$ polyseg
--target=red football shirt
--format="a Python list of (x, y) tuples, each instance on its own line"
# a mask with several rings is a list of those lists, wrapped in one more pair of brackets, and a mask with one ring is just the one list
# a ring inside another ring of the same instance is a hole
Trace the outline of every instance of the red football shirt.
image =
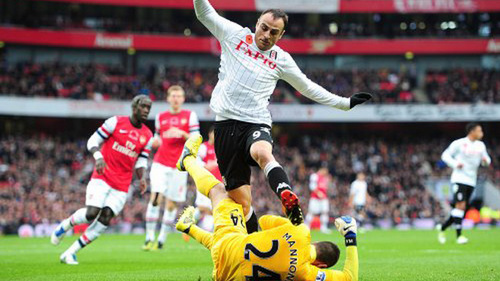
[(201, 144), (198, 155), (200, 158), (204, 163), (206, 165), (210, 163), (215, 163), (216, 165), (212, 168), (208, 169), (218, 180), (222, 182), (222, 176), (218, 167), (217, 162), (214, 145), (209, 144), (209, 142), (205, 142)]
[(142, 124), (141, 128), (137, 128), (132, 125), (128, 116), (115, 116), (106, 120), (102, 126), (96, 131), (105, 141), (101, 149), (102, 154), (107, 166), (102, 175), (98, 175), (95, 169), (92, 175), (92, 179), (100, 179), (104, 181), (112, 188), (122, 191), (127, 192), (131, 183), (136, 162), (139, 156), (148, 158), (151, 149), (152, 141), (152, 132), (146, 125)]
[(161, 138), (161, 144), (154, 157), (154, 162), (159, 163), (165, 166), (175, 168), (177, 161), (181, 154), (185, 142), (185, 138), (174, 135), (172, 135), (169, 131), (173, 126), (187, 133), (191, 133), (199, 131), (199, 122), (195, 113), (188, 110), (182, 110), (178, 113), (173, 115), (170, 111), (166, 111), (157, 115), (155, 122), (155, 128), (157, 136)]
[(317, 173), (315, 173), (311, 175), (310, 179), (310, 183), (312, 191), (311, 194), (311, 198), (320, 199), (326, 199), (327, 197), (328, 181), (328, 177), (326, 176), (321, 175)]

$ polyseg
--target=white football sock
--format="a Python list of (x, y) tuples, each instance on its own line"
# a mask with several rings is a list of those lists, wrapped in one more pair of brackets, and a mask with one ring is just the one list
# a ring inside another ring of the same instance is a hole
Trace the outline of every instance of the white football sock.
[(154, 241), (155, 239), (155, 235), (156, 227), (160, 212), (160, 207), (158, 206), (153, 206), (151, 202), (148, 205), (146, 213), (146, 240), (149, 241)]
[(62, 228), (66, 231), (70, 230), (71, 229), (76, 225), (81, 224), (88, 223), (88, 221), (86, 217), (86, 213), (87, 209), (85, 208), (81, 208), (74, 213), (69, 217), (62, 222)]
[(164, 212), (164, 214), (161, 229), (158, 238), (158, 242), (164, 244), (165, 241), (170, 228), (174, 224), (177, 212), (177, 208), (174, 209), (170, 211), (166, 209)]
[(326, 214), (321, 214), (320, 217), (321, 226), (321, 230), (325, 230), (328, 229), (329, 216)]
[(75, 254), (81, 249), (89, 244), (100, 236), (107, 228), (107, 226), (96, 220), (91, 224), (80, 238), (72, 244), (68, 250), (70, 253)]

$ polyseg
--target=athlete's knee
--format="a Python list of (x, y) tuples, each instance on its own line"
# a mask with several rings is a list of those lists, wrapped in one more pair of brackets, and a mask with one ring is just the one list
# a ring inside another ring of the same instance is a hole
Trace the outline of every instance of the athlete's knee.
[(98, 221), (107, 226), (108, 225), (109, 225), (111, 220), (114, 216), (114, 212), (108, 207), (104, 207), (101, 212), (101, 214), (98, 219)]
[(458, 201), (455, 205), (455, 208), (462, 210), (465, 210), (466, 206), (466, 202), (465, 201), (461, 201), (459, 203)]
[(86, 220), (90, 222), (95, 220), (98, 216), (101, 210), (100, 208), (92, 206), (87, 206), (86, 215)]
[(210, 190), (209, 194), (209, 198), (216, 197), (220, 197), (227, 196), (227, 191), (226, 191), (224, 186), (222, 183), (218, 183), (211, 189)]
[(272, 154), (272, 145), (269, 143), (265, 141), (259, 141), (255, 143), (250, 147), (250, 154), (253, 159), (258, 163), (261, 168), (264, 168), (267, 163), (268, 163), (275, 160), (274, 156)]

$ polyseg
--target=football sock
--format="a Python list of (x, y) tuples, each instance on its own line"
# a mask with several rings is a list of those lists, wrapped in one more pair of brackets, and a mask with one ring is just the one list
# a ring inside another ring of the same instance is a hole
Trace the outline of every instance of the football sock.
[(246, 219), (246, 223), (247, 233), (250, 234), (258, 231), (258, 220), (256, 215), (255, 212), (251, 206), (251, 208), (249, 212), (246, 216), (245, 219)]
[(154, 241), (155, 239), (155, 232), (157, 223), (160, 213), (160, 206), (155, 206), (150, 202), (149, 202), (146, 213), (146, 241)]
[(210, 250), (212, 246), (213, 240), (213, 236), (210, 232), (206, 231), (195, 225), (191, 225), (189, 229), (189, 235), (199, 242), (208, 249)]
[(68, 250), (71, 253), (75, 254), (81, 249), (89, 244), (96, 239), (106, 230), (107, 226), (96, 220), (91, 224), (80, 238), (72, 244)]
[(89, 223), (86, 217), (86, 208), (81, 208), (74, 213), (68, 218), (63, 221), (62, 224), (62, 228), (66, 231), (70, 230), (71, 229), (76, 225), (85, 223)]
[(455, 208), (451, 210), (451, 215), (453, 218), (453, 222), (455, 225), (456, 232), (458, 238), (461, 234), (462, 230), (462, 221), (465, 213), (464, 210), (463, 210)]
[(186, 169), (193, 179), (198, 190), (201, 193), (209, 198), (209, 193), (211, 189), (215, 186), (221, 182), (214, 177), (209, 171), (199, 164), (195, 157), (191, 156), (187, 156), (183, 161), (184, 165)]
[(168, 232), (172, 229), (175, 219), (177, 212), (177, 208), (174, 209), (170, 211), (168, 210), (164, 210), (164, 214), (163, 218), (160, 232), (158, 236), (158, 242), (163, 244), (166, 240)]
[(454, 221), (453, 216), (450, 215), (450, 216), (446, 222), (441, 226), (441, 231), (445, 231), (448, 227), (452, 225)]
[(272, 161), (265, 166), (264, 171), (268, 179), (270, 187), (277, 196), (280, 197), (282, 191), (287, 189), (291, 191), (290, 182), (287, 175), (283, 169), (278, 162)]
[(326, 214), (321, 214), (320, 217), (321, 226), (321, 230), (325, 230), (328, 229), (329, 216)]

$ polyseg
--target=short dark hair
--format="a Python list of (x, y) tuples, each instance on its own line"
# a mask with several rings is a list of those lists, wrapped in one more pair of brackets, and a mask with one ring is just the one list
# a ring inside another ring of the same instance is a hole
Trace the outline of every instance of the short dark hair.
[(151, 100), (149, 96), (142, 94), (138, 95), (137, 95), (133, 98), (131, 106), (134, 108), (138, 106), (142, 100), (149, 100), (147, 101), (151, 102)]
[(316, 259), (317, 261), (325, 263), (328, 267), (330, 267), (336, 264), (338, 260), (340, 255), (340, 251), (337, 245), (331, 242), (327, 241), (324, 241), (320, 242), (316, 242), (314, 245), (316, 249)]
[(262, 16), (268, 13), (271, 13), (274, 19), (278, 19), (280, 18), (283, 20), (284, 24), (283, 30), (285, 30), (288, 24), (288, 16), (283, 10), (279, 9), (268, 9), (264, 11), (263, 11), (261, 15)]
[(466, 126), (466, 133), (468, 134), (476, 128), (476, 127), (481, 126), (479, 123), (475, 122), (470, 122), (472, 123), (468, 123)]

